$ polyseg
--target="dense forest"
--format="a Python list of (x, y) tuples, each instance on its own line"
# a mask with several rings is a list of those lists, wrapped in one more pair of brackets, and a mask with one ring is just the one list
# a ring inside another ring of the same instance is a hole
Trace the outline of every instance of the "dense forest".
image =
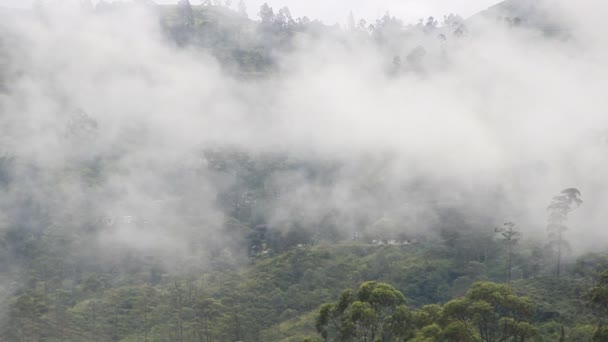
[(508, 0), (467, 19), (454, 14), (407, 23), (388, 13), (372, 23), (348, 13), (344, 25), (331, 25), (264, 4), (251, 19), (246, 4), (208, 0), (196, 5), (184, 0), (174, 5), (157, 5), (153, 1), (36, 1), (31, 10), (0, 9), (0, 264), (0, 341), (359, 341), (465, 342), (608, 341), (608, 236), (605, 231), (607, 148), (606, 90), (608, 44), (599, 25), (603, 4), (586, 12), (587, 3)]

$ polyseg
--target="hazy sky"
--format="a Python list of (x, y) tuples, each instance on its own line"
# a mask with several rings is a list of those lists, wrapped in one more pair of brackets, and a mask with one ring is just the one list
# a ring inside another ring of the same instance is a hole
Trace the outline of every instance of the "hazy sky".
[[(499, 2), (498, 0), (347, 0), (266, 0), (272, 7), (277, 8), (288, 6), (295, 17), (304, 16), (320, 19), (329, 24), (336, 22), (345, 22), (348, 13), (352, 10), (357, 18), (363, 18), (370, 20), (382, 16), (386, 11), (409, 22), (415, 21), (419, 18), (432, 15), (440, 18), (445, 14), (456, 13), (466, 17)], [(0, 0), (0, 6), (22, 7), (29, 6), (30, 0)], [(251, 16), (256, 16), (257, 10), (264, 0), (245, 0)], [(156, 3), (175, 3), (177, 0), (157, 0)], [(199, 4), (203, 0), (191, 0), (191, 4)], [(233, 5), (239, 0), (232, 0)]]

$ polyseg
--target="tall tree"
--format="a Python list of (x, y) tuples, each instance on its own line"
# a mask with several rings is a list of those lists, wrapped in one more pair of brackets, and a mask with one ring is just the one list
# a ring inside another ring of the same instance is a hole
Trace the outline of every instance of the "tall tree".
[(275, 23), (282, 29), (284, 30), (288, 29), (293, 26), (295, 22), (292, 17), (291, 13), (288, 7), (282, 7), (278, 12), (275, 19)]
[(191, 4), (189, 0), (179, 0), (177, 3), (177, 22), (170, 30), (176, 43), (177, 43), (181, 46), (188, 45), (193, 39), (195, 31), (195, 21), (194, 12)]
[(510, 284), (511, 282), (512, 265), (513, 251), (514, 246), (518, 243), (521, 233), (515, 229), (515, 223), (511, 222), (507, 222), (501, 227), (495, 228), (495, 232), (500, 233), (503, 239), (503, 243), (507, 249), (507, 283)]
[(275, 15), (273, 9), (266, 3), (265, 3), (261, 6), (259, 14), (258, 15), (260, 18), (263, 24), (269, 24), (273, 23), (275, 19)]
[(205, 298), (198, 298), (194, 304), (196, 319), (196, 326), (200, 341), (209, 342), (215, 340), (212, 336), (212, 327), (215, 323), (215, 321), (220, 314), (222, 308), (221, 303), (213, 299)]
[(192, 7), (192, 6), (189, 0), (179, 0), (177, 4), (178, 12), (178, 14), (183, 25), (187, 27), (188, 28), (192, 28), (194, 25), (194, 13)]
[(581, 199), (581, 194), (579, 190), (575, 188), (569, 188), (564, 190), (558, 195), (553, 198), (547, 209), (549, 213), (548, 218), (548, 225), (547, 227), (549, 243), (550, 247), (556, 252), (556, 275), (559, 279), (561, 271), (561, 262), (563, 250), (569, 247), (568, 243), (564, 239), (564, 234), (568, 229), (565, 223), (567, 222), (569, 213), (579, 207), (583, 202)]

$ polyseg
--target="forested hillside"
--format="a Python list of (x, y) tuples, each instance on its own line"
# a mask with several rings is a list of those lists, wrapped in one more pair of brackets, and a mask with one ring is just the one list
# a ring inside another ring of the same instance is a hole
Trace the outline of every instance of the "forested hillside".
[(331, 25), (264, 4), (251, 19), (244, 3), (206, 1), (201, 4), (156, 5), (152, 1), (102, 2), (37, 1), (31, 10), (0, 9), (0, 323), (0, 341), (369, 341), (459, 342), (608, 341), (608, 236), (606, 229), (608, 125), (605, 96), (608, 74), (602, 5), (592, 8), (588, 2), (506, 1), (468, 19), (454, 14), (407, 23), (389, 13), (372, 22), (347, 14), (345, 25)]

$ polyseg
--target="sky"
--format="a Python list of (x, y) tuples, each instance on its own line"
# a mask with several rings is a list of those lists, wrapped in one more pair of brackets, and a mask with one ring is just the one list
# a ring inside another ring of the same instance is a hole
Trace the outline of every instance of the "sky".
[[(280, 8), (287, 5), (295, 17), (305, 16), (321, 20), (328, 24), (339, 23), (344, 23), (351, 10), (357, 18), (364, 18), (369, 21), (380, 17), (389, 10), (391, 14), (409, 22), (414, 22), (423, 17), (434, 16), (440, 18), (445, 14), (454, 13), (466, 17), (472, 15), (501, 1), (493, 0), (347, 0), (330, 1), (322, 0), (267, 0), (268, 4), (274, 8)], [(30, 0), (0, 0), (0, 6), (13, 7), (28, 7), (31, 2)], [(254, 18), (257, 14), (257, 10), (264, 1), (260, 0), (245, 0), (250, 16)], [(156, 3), (175, 3), (175, 0), (157, 0)], [(191, 4), (199, 4), (203, 0), (191, 0)], [(235, 5), (239, 0), (232, 0)]]

